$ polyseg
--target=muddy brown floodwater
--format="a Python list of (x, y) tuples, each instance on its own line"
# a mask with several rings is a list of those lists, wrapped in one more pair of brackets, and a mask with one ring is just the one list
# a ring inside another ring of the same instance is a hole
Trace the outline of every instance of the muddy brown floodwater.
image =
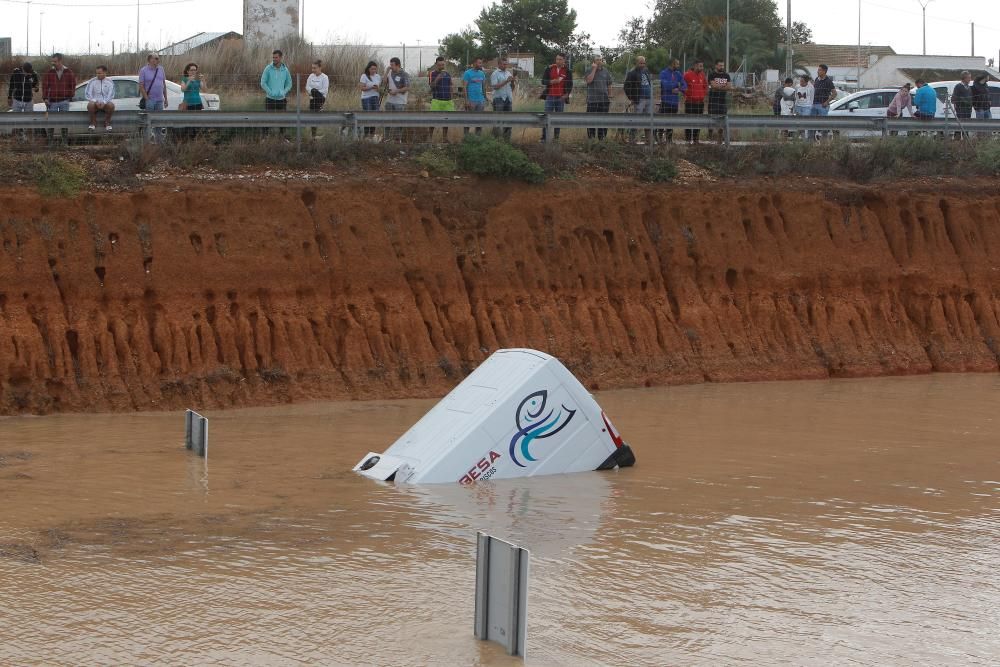
[(210, 413), (212, 433), (208, 465), (182, 450), (182, 417), (176, 413), (0, 419), (0, 664), (518, 664), (498, 648), (472, 639), (475, 529), (485, 529), (523, 544), (533, 552), (527, 663), (540, 665), (895, 664), (994, 664), (1000, 651), (1000, 425), (995, 419), (1000, 377), (992, 374), (693, 386), (604, 392), (598, 398), (638, 453), (633, 469), (463, 486), (397, 488), (357, 477), (348, 470), (366, 451), (382, 449), (433, 404), (423, 400), (311, 404)]

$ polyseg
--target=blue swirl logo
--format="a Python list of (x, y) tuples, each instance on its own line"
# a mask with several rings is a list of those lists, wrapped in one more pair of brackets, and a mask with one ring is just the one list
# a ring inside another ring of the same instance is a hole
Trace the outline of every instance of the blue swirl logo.
[(518, 451), (524, 460), (533, 462), (538, 459), (531, 454), (530, 446), (533, 441), (554, 436), (566, 427), (577, 412), (563, 405), (557, 411), (553, 409), (546, 411), (548, 394), (547, 390), (542, 390), (526, 396), (518, 406), (515, 416), (517, 431), (510, 441), (509, 453), (514, 463), (520, 467), (527, 467), (519, 458)]

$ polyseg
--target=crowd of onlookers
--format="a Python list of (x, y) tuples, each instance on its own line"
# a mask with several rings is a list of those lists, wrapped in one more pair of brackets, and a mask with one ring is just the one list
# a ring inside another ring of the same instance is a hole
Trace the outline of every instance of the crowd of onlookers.
[[(65, 65), (63, 55), (55, 52), (51, 59), (51, 67), (40, 79), (29, 61), (14, 70), (9, 82), (7, 100), (14, 112), (33, 112), (35, 94), (41, 92), (41, 98), (47, 112), (67, 112), (76, 92), (77, 80), (75, 73)], [(95, 68), (95, 76), (88, 81), (84, 91), (90, 121), (89, 130), (96, 131), (98, 113), (101, 114), (105, 130), (112, 131), (112, 119), (116, 108), (114, 82), (107, 78), (108, 66), (101, 65)], [(158, 55), (149, 53), (146, 64), (137, 72), (140, 96), (140, 109), (151, 111), (162, 111), (169, 106), (166, 82), (166, 74)], [(182, 110), (197, 111), (203, 109), (201, 93), (207, 91), (201, 78), (196, 63), (189, 63), (184, 69), (180, 85), (183, 93)]]
[[(707, 72), (703, 60), (697, 60), (684, 72), (676, 58), (656, 76), (649, 70), (644, 56), (638, 56), (622, 82), (628, 112), (638, 114), (697, 114), (726, 116), (732, 79), (721, 59)], [(465, 111), (484, 112), (489, 105), (494, 112), (512, 112), (519, 77), (502, 56), (492, 72), (487, 73), (479, 57), (461, 74), (457, 85), (444, 57), (439, 56), (427, 73), (431, 111), (455, 111), (458, 100)], [(576, 82), (565, 55), (561, 53), (542, 71), (540, 96), (546, 113), (563, 113), (578, 83), (585, 89), (586, 112), (609, 113), (615, 80), (601, 57), (594, 57), (581, 82)], [(67, 111), (77, 89), (76, 75), (64, 64), (62, 54), (53, 54), (50, 69), (40, 78), (28, 61), (14, 71), (9, 83), (8, 102), (15, 112), (31, 112), (38, 90), (48, 112)], [(395, 56), (383, 74), (377, 62), (368, 62), (357, 84), (363, 111), (406, 111), (413, 80)], [(791, 77), (776, 92), (772, 106), (775, 115), (825, 116), (838, 95), (826, 65), (819, 65), (815, 79), (803, 74), (796, 85)], [(266, 111), (286, 111), (293, 80), (281, 50), (275, 49), (259, 80)], [(974, 80), (966, 71), (950, 97), (957, 118), (990, 118), (990, 94), (985, 74)], [(95, 131), (99, 113), (107, 131), (111, 130), (115, 104), (115, 86), (107, 77), (108, 67), (101, 65), (84, 88), (91, 131)], [(141, 110), (161, 111), (169, 107), (166, 74), (157, 54), (148, 54), (146, 65), (137, 72)], [(937, 95), (924, 81), (918, 81), (915, 93), (909, 83), (900, 88), (888, 109), (888, 117), (934, 118), (937, 110)], [(180, 110), (199, 111), (204, 108), (201, 96), (207, 89), (196, 62), (186, 64), (180, 84), (183, 95)], [(330, 81), (320, 60), (315, 60), (305, 84), (311, 111), (322, 111), (330, 92)], [(648, 128), (640, 139), (634, 130), (627, 138), (638, 143), (673, 142), (673, 130), (659, 130), (656, 137)], [(606, 140), (607, 128), (593, 127), (587, 130), (588, 139)], [(699, 144), (700, 129), (685, 129), (685, 141)], [(366, 126), (363, 136), (375, 138), (375, 128)], [(559, 140), (560, 130), (555, 127), (552, 139)], [(504, 129), (504, 136), (510, 138), (510, 128)], [(542, 141), (549, 139), (543, 129)]]

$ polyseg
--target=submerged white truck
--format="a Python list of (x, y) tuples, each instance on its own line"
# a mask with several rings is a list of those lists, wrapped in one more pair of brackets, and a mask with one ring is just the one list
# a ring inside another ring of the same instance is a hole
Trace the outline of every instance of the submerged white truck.
[(634, 465), (635, 457), (590, 393), (555, 357), (528, 349), (503, 349), (492, 355), (383, 453), (368, 453), (353, 469), (369, 478), (400, 483), (452, 483), (469, 484), (484, 480), (610, 469)]

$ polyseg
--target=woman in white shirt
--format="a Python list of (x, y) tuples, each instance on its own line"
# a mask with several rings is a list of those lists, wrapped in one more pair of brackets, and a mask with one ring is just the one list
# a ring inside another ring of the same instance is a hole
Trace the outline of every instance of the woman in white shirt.
[[(381, 76), (378, 73), (378, 64), (371, 60), (366, 67), (364, 72), (360, 78), (360, 84), (362, 109), (365, 111), (379, 111), (381, 100), (379, 90), (382, 80)], [(364, 137), (375, 136), (375, 127), (364, 127)]]
[(107, 70), (106, 66), (98, 66), (96, 70), (96, 78), (89, 80), (85, 90), (85, 95), (90, 121), (88, 129), (93, 132), (96, 128), (96, 116), (98, 111), (104, 111), (105, 130), (109, 132), (113, 129), (111, 123), (112, 116), (115, 109), (114, 100), (114, 82), (106, 78)]
[(811, 78), (807, 75), (800, 76), (800, 83), (795, 89), (795, 115), (806, 116), (811, 116), (814, 97), (814, 87), (811, 82)]
[[(312, 65), (310, 74), (306, 83), (306, 90), (310, 97), (309, 102), (310, 111), (315, 112), (321, 111), (325, 103), (329, 90), (329, 78), (326, 74), (322, 72), (322, 60), (315, 60)], [(313, 126), (312, 131), (312, 137), (317, 137), (317, 128)]]

